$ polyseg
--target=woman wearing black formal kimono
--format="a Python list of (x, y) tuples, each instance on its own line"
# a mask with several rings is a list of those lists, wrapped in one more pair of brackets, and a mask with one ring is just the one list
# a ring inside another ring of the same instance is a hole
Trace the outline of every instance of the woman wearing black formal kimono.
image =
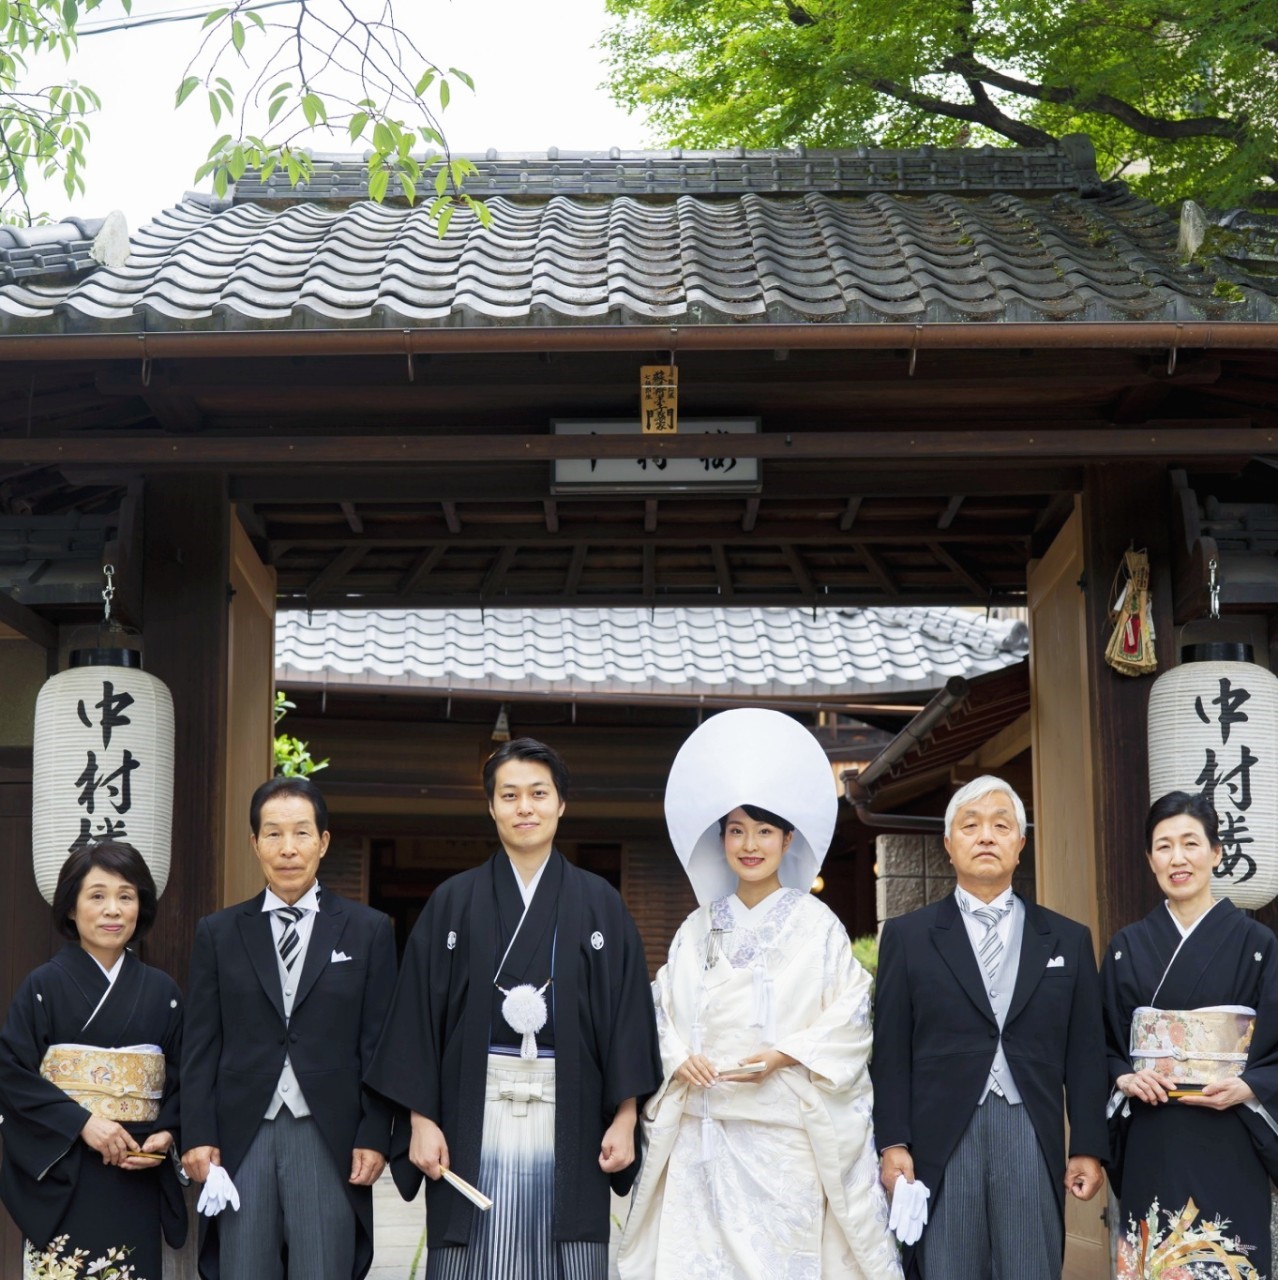
[(154, 922), (157, 898), (151, 874), (135, 848), (119, 842), (101, 842), (76, 850), (62, 867), (52, 907), (58, 928), (71, 941), (48, 963), (31, 972), (17, 992), (0, 1035), (0, 1110), (4, 1114), (0, 1198), (28, 1242), (27, 1269), (57, 1240), (56, 1253), (66, 1259), (83, 1250), (84, 1274), (97, 1274), (92, 1263), (110, 1257), (138, 1280), (162, 1280), (161, 1232), (175, 1248), (186, 1238), (186, 1217), (174, 1161), (181, 1018), (180, 993), (171, 977), (140, 962), (126, 947)]
[(1116, 1141), (1113, 1184), (1121, 1199), (1118, 1280), (1142, 1280), (1152, 1274), (1178, 1280), (1255, 1280), (1271, 1274), (1270, 1179), (1278, 1173), (1278, 938), (1227, 900), (1213, 900), (1212, 873), (1222, 854), (1214, 808), (1203, 796), (1174, 791), (1153, 804), (1146, 823), (1146, 849), (1150, 866), (1166, 899), (1146, 918), (1120, 931), (1111, 941), (1102, 967), (1113, 1096), (1110, 1106)]

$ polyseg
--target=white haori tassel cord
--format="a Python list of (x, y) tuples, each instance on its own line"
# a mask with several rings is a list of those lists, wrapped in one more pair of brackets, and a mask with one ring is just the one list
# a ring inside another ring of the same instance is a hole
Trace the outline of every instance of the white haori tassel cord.
[(502, 1016), (514, 1031), (522, 1036), (520, 1059), (526, 1061), (535, 1061), (538, 1056), (536, 1033), (542, 1030), (547, 1023), (548, 1011), (544, 994), (550, 984), (548, 980), (540, 989), (526, 983), (508, 990), (498, 987), (505, 997), (502, 1006)]
[(771, 1045), (775, 1040), (775, 1017), (774, 982), (768, 974), (764, 965), (760, 964), (752, 968), (753, 986), (753, 1018), (750, 1026), (760, 1029), (764, 1043)]

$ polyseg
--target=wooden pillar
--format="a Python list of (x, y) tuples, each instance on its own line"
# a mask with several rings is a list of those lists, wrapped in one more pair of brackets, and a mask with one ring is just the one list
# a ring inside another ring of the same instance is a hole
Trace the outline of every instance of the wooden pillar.
[(219, 906), (224, 857), (230, 513), (225, 476), (216, 473), (167, 475), (148, 478), (144, 500), (143, 619), (146, 669), (169, 685), (175, 708), (175, 761), (172, 870), (155, 925), (144, 946), (143, 958), (184, 985), (196, 921)]
[(1153, 615), (1160, 672), (1174, 662), (1170, 549), (1171, 522), (1169, 480), (1165, 466), (1127, 463), (1088, 467), (1082, 506), (1084, 525), (1084, 589), (1090, 665), (1092, 788), (1100, 946), (1118, 929), (1145, 914), (1158, 902), (1158, 891), (1143, 854), (1143, 828), (1148, 806), (1147, 706), (1154, 676), (1133, 677), (1118, 674), (1104, 662), (1103, 651), (1113, 627), (1107, 618), (1111, 585), (1129, 547), (1146, 548), (1150, 557)]

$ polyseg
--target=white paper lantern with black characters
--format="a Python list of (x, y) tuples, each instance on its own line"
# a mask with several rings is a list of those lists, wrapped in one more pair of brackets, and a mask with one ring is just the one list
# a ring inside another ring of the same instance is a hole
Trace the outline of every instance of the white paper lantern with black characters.
[(1257, 909), (1278, 897), (1278, 675), (1250, 661), (1250, 647), (1236, 644), (1209, 644), (1187, 649), (1184, 662), (1160, 676), (1152, 687), (1148, 711), (1150, 803), (1173, 790), (1207, 794), (1216, 808), (1224, 854), (1213, 880), (1213, 892), (1242, 908)]
[(130, 649), (90, 649), (73, 652), (71, 667), (47, 680), (38, 697), (35, 718), (33, 776), (33, 864), (38, 889), (51, 903), (60, 870), (72, 850), (89, 841), (119, 839), (136, 847), (151, 871), (158, 894), (163, 892), (168, 880), (171, 854), (174, 741), (174, 713), (170, 691), (160, 680), (141, 669), (139, 653)]

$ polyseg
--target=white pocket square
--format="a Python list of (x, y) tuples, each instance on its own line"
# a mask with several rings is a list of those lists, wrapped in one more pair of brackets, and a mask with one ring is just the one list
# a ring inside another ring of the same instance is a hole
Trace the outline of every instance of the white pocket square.
[(1065, 960), (1063, 956), (1057, 956), (1048, 960), (1046, 967), (1049, 968), (1060, 968), (1065, 966)]
[(335, 950), (331, 953), (330, 963), (337, 963), (350, 961), (353, 958), (343, 952)]

